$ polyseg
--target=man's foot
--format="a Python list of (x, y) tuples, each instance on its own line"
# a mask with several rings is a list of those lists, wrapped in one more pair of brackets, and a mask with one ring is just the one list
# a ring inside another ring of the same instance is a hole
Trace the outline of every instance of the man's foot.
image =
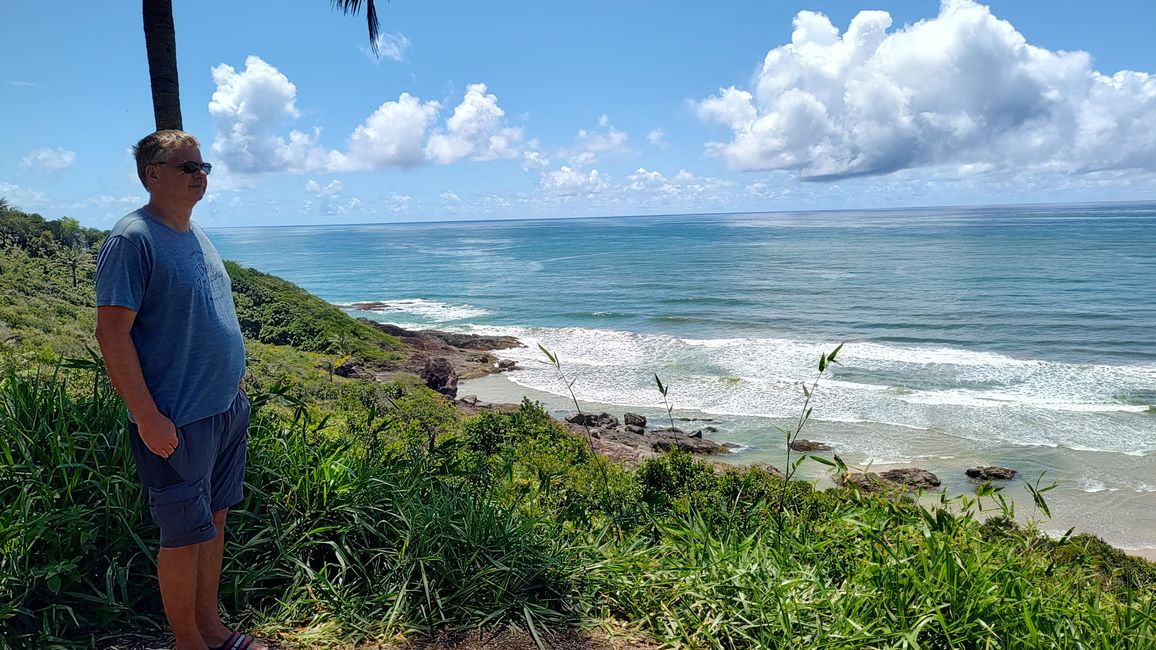
[(222, 645), (211, 646), (211, 650), (268, 650), (268, 646), (257, 638), (251, 635), (238, 632), (232, 632)]

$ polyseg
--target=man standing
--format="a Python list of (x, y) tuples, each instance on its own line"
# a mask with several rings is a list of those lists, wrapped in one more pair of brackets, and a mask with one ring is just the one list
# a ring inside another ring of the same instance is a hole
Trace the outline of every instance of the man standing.
[(144, 137), (134, 149), (138, 174), (150, 197), (148, 204), (118, 221), (100, 252), (97, 267), (97, 337), (111, 380), (129, 410), (131, 447), (152, 517), (160, 529), (158, 576), (164, 609), (179, 650), (257, 650), (264, 647), (251, 636), (230, 631), (220, 620), (218, 599), (225, 521), (228, 508), (242, 501), (250, 404), (239, 386), (245, 369), (245, 349), (231, 294), (231, 284), (220, 257), (202, 229), (191, 221), (193, 207), (205, 194), (211, 165), (203, 161), (197, 140), (190, 134), (169, 129)]

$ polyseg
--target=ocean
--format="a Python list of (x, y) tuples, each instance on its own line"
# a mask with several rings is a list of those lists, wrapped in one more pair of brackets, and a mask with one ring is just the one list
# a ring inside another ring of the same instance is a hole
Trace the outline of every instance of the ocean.
[[(517, 336), (527, 347), (498, 353), (517, 362), (521, 370), (463, 384), (461, 391), (489, 401), (518, 401), (524, 393), (559, 413), (571, 411), (564, 382), (537, 347), (539, 343), (556, 353), (584, 408), (667, 418), (653, 375), (662, 377), (680, 427), (712, 425), (711, 438), (740, 445), (728, 462), (783, 462), (783, 427), (791, 427), (803, 405), (802, 383), (816, 380), (819, 355), (845, 341), (838, 363), (819, 381), (805, 438), (829, 442), (847, 463), (874, 470), (916, 465), (938, 473), (950, 495), (975, 491), (963, 469), (980, 464), (1007, 465), (1031, 482), (1059, 484), (1047, 495), (1053, 517), (1038, 512), (1019, 479), (1006, 487), (1022, 518), (1037, 518), (1043, 530), (1091, 532), (1122, 548), (1156, 555), (1156, 203), (736, 214), (216, 229), (209, 232), (224, 257), (285, 278), (356, 315), (403, 326)], [(822, 466), (805, 465), (804, 475), (823, 482)], [(383, 302), (373, 311), (352, 310), (357, 302)]]

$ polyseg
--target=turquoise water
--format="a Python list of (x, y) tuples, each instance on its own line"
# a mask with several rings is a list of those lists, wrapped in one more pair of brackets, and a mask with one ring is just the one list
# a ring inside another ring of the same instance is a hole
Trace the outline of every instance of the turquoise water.
[[(599, 219), (221, 229), (211, 233), (224, 257), (281, 276), (336, 304), (381, 300), (382, 310), (351, 313), (401, 325), (512, 334), (529, 345), (505, 354), (524, 368), (508, 379), (548, 401), (565, 387), (534, 344), (541, 343), (559, 355), (582, 400), (612, 408), (664, 414), (652, 373), (661, 375), (680, 414), (714, 419), (722, 438), (745, 446), (735, 459), (777, 459), (777, 427), (799, 412), (800, 382), (814, 379), (818, 354), (845, 340), (842, 362), (823, 382), (814, 402), (814, 437), (824, 437), (850, 460), (879, 465), (914, 463), (956, 473), (964, 462), (1006, 462), (1062, 480), (1072, 515), (1121, 545), (1156, 546), (1156, 347), (1156, 205), (1095, 205), (605, 218)], [(1111, 519), (1133, 508), (1146, 509), (1148, 519), (1119, 523)], [(947, 485), (965, 490), (967, 482), (951, 477)]]

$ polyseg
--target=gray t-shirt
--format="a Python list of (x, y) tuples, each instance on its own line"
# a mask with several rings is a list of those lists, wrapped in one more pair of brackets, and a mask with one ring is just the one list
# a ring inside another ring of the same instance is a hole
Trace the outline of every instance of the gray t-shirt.
[(97, 306), (122, 306), (138, 312), (130, 333), (139, 357), (144, 378), (158, 409), (178, 427), (226, 411), (236, 396), (245, 366), (245, 349), (231, 293), (231, 282), (218, 253), (199, 225), (191, 223), (188, 233), (173, 230), (141, 208), (118, 221), (98, 255), (96, 278)]

